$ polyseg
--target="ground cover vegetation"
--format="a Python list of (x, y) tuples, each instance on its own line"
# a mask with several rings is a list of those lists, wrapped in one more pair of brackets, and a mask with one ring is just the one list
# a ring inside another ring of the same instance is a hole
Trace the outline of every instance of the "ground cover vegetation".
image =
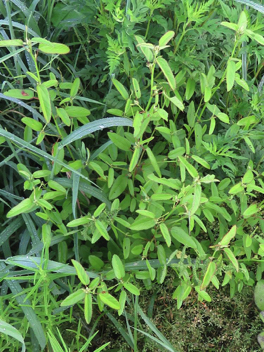
[(0, 2), (0, 73), (1, 77), (0, 108), (0, 200), (1, 225), (0, 240), (1, 268), (0, 319), (0, 351), (7, 351), (150, 351), (257, 351), (264, 348), (263, 318), (264, 314), (264, 222), (263, 218), (264, 170), (264, 98), (264, 7), (261, 1), (239, 0), (180, 1), (168, 0), (37, 0), (33, 1), (7, 0)]

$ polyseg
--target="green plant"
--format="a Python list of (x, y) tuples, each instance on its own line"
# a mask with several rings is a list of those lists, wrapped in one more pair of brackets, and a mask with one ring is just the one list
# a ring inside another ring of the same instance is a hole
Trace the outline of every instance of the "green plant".
[[(37, 8), (44, 16), (34, 16), (32, 6), (27, 1), (23, 11), (17, 15), (19, 20), (28, 16), (27, 26), (20, 26), (12, 18), (13, 1), (0, 5), (7, 19), (1, 23), (9, 29), (1, 32), (1, 74), (8, 78), (2, 85), (0, 140), (2, 160), (0, 164), (3, 175), (1, 194), (2, 229), (0, 240), (2, 257), (3, 307), (8, 313), (6, 323), (18, 322), (19, 314), (25, 314), (30, 326), (31, 339), (44, 350), (48, 338), (57, 345), (52, 324), (61, 325), (76, 304), (83, 313), (86, 326), (106, 314), (116, 326), (120, 325), (109, 309), (114, 309), (120, 317), (126, 317), (130, 300), (137, 311), (131, 320), (135, 329), (131, 332), (130, 324), (121, 332), (128, 345), (137, 352), (139, 332), (171, 351), (173, 347), (145, 317), (138, 304), (141, 286), (150, 291), (155, 283), (163, 285), (171, 269), (176, 275), (172, 295), (179, 309), (194, 291), (200, 301), (212, 301), (209, 291), (211, 284), (217, 289), (229, 284), (231, 297), (262, 278), (263, 266), (263, 166), (263, 93), (260, 88), (264, 38), (260, 14), (231, 7), (232, 2), (184, 0), (176, 4), (171, 1), (113, 1), (93, 2), (41, 2)], [(141, 329), (139, 315), (158, 338)], [(14, 313), (7, 305), (8, 290), (12, 291)], [(49, 25), (41, 32), (43, 21)]]

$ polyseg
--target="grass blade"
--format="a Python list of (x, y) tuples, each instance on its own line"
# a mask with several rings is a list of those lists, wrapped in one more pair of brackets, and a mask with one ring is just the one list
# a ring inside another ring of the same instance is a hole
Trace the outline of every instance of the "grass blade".
[(16, 217), (18, 218), (12, 219), (11, 223), (7, 226), (5, 228), (0, 234), (0, 246), (7, 241), (10, 236), (21, 227), (24, 223), (23, 219), (20, 217)]
[[(23, 256), (18, 256), (10, 257), (5, 260), (5, 263), (8, 264), (22, 267), (22, 268), (26, 267), (27, 268), (32, 268), (32, 271), (39, 270), (39, 266), (43, 264), (43, 259), (40, 257), (33, 257), (25, 256), (21, 255)], [(72, 266), (64, 264), (50, 260), (49, 260), (45, 263), (46, 265), (46, 270), (71, 275), (77, 275), (76, 269)], [(92, 272), (90, 272), (86, 271), (90, 278), (94, 278), (98, 277), (98, 275)]]
[[(23, 291), (19, 283), (14, 280), (8, 280), (7, 283), (9, 287), (16, 299), (16, 300), (20, 306), (26, 317), (33, 331), (34, 331), (35, 337), (37, 341), (41, 348), (42, 349), (44, 349), (46, 345), (46, 341), (45, 334), (41, 325), (34, 311), (31, 307), (31, 302), (28, 300), (24, 301), (26, 296), (25, 294), (21, 294)], [(0, 269), (3, 270), (5, 269), (5, 264), (0, 262)]]
[(81, 127), (74, 131), (60, 142), (59, 144), (59, 148), (62, 148), (67, 145), (77, 140), (79, 140), (96, 131), (101, 130), (105, 128), (116, 126), (128, 126), (132, 127), (133, 125), (133, 121), (127, 118), (114, 117), (112, 118), (106, 118), (97, 120), (89, 123)]
[(264, 13), (264, 6), (263, 6), (260, 4), (258, 4), (250, 0), (235, 0), (236, 2), (241, 3), (245, 5), (247, 5), (262, 13)]
[[(160, 341), (150, 335), (148, 336), (160, 344), (168, 350), (172, 352), (176, 352), (176, 351), (171, 344), (164, 336), (156, 327), (151, 321), (144, 313), (140, 307), (138, 304), (138, 312), (149, 328), (157, 335), (160, 340)], [(139, 331), (145, 334), (147, 334), (142, 331)], [(162, 344), (161, 342), (162, 340)]]
[[(80, 182), (79, 185), (79, 191), (81, 191), (94, 197), (101, 201), (101, 202), (106, 204), (109, 209), (111, 208), (111, 204), (108, 199), (103, 192), (99, 189), (86, 183), (87, 182)], [(62, 185), (63, 187), (68, 188), (72, 188), (72, 180), (64, 178), (55, 178), (54, 181), (55, 181)]]
[(134, 348), (134, 344), (127, 332), (126, 332), (122, 326), (114, 317), (111, 313), (107, 312), (106, 313), (106, 314), (111, 321), (116, 327), (117, 329), (121, 334), (128, 344), (132, 349)]
[(5, 334), (14, 338), (20, 342), (22, 343), (22, 352), (25, 352), (25, 343), (23, 338), (20, 332), (12, 326), (4, 321), (2, 320), (0, 320), (0, 332), (3, 334)]
[[(82, 178), (90, 182), (91, 182), (88, 178), (83, 175), (63, 162), (59, 160), (47, 153), (41, 150), (20, 138), (9, 132), (0, 127), (0, 135), (24, 148), (45, 158), (46, 158), (51, 161), (56, 162), (62, 166), (68, 169), (73, 173), (75, 173), (81, 177)], [(0, 98), (2, 94), (0, 92)]]

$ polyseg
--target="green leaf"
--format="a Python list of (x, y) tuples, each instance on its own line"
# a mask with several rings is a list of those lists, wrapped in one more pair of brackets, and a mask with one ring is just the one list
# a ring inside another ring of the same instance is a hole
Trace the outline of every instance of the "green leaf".
[(122, 262), (118, 255), (114, 254), (112, 258), (112, 265), (116, 278), (120, 280), (121, 279), (125, 276), (125, 270)]
[(171, 228), (171, 234), (177, 241), (181, 243), (187, 247), (189, 247), (195, 249), (197, 248), (197, 246), (193, 238), (185, 232), (182, 228), (176, 226)]
[(240, 78), (239, 74), (236, 73), (235, 78), (236, 83), (241, 86), (241, 87), (247, 91), (249, 91), (249, 87), (246, 81), (242, 78)]
[(92, 317), (92, 296), (91, 294), (87, 294), (85, 295), (84, 304), (84, 310), (85, 320), (87, 324), (90, 324)]
[(246, 136), (244, 137), (243, 137), (246, 143), (251, 151), (251, 152), (255, 153), (255, 149), (253, 144), (250, 139)]
[(204, 167), (208, 169), (210, 169), (210, 165), (203, 159), (198, 156), (194, 155), (192, 155), (191, 158), (193, 159)]
[[(142, 52), (146, 58), (149, 63), (153, 62), (153, 52), (152, 50), (148, 48), (143, 46), (137, 45)], [(135, 38), (138, 44), (142, 44), (145, 43), (143, 39), (139, 36), (135, 35)]]
[[(155, 214), (154, 213), (147, 210), (143, 210), (144, 209), (140, 210), (136, 210), (137, 213), (144, 216), (154, 219), (156, 218)], [(130, 223), (129, 226), (127, 227), (130, 227)]]
[(238, 126), (249, 126), (250, 124), (254, 124), (258, 122), (258, 121), (255, 115), (250, 115), (252, 116), (248, 116), (239, 120), (237, 123)]
[(163, 95), (171, 102), (180, 110), (182, 111), (184, 110), (184, 106), (182, 102), (178, 97), (174, 96), (175, 97), (169, 97), (163, 90)]
[(141, 92), (139, 84), (137, 79), (136, 78), (132, 78), (132, 82), (134, 90), (135, 95), (137, 99), (140, 99), (141, 97)]
[(76, 270), (77, 274), (78, 277), (82, 284), (86, 286), (89, 285), (90, 281), (90, 279), (82, 265), (77, 261), (73, 259), (71, 260)]
[(75, 118), (86, 117), (90, 115), (90, 110), (87, 109), (83, 107), (77, 106), (68, 106), (64, 108), (68, 116)]
[(161, 172), (156, 159), (152, 151), (148, 146), (146, 149), (146, 150), (148, 157), (154, 169), (160, 178), (162, 176), (161, 173)]
[(221, 26), (222, 25), (235, 31), (238, 31), (238, 27), (239, 28), (237, 24), (226, 22), (221, 22)]
[(125, 239), (124, 237), (123, 244), (123, 251), (124, 259), (127, 259), (129, 257), (130, 253), (130, 240), (127, 236)]
[(96, 219), (98, 220), (95, 220), (95, 225), (97, 229), (101, 235), (102, 236), (108, 241), (110, 238), (109, 234), (108, 233), (105, 225), (103, 225), (103, 224), (100, 220)]
[(80, 83), (80, 78), (77, 77), (77, 79), (76, 77), (73, 83), (70, 91), (70, 95), (71, 97), (75, 97), (77, 95), (80, 85), (81, 81)]
[(94, 269), (98, 271), (104, 266), (104, 262), (98, 257), (94, 255), (89, 255), (89, 257), (88, 258), (91, 265)]
[(63, 44), (58, 43), (54, 43), (48, 42), (50, 43), (40, 43), (39, 46), (39, 50), (47, 54), (57, 54), (61, 55), (64, 54), (68, 54), (70, 51), (69, 47)]
[(122, 117), (124, 114), (124, 112), (122, 110), (118, 109), (107, 109), (107, 113), (109, 113), (109, 114)]
[(215, 118), (213, 117), (211, 117), (210, 122), (210, 126), (208, 134), (211, 135), (214, 131), (216, 124)]
[(232, 187), (231, 188), (229, 191), (229, 194), (233, 194), (234, 195), (243, 191), (244, 191), (244, 187), (243, 187), (241, 182), (239, 182), (239, 183), (235, 185)]
[(244, 211), (243, 216), (245, 219), (250, 218), (250, 217), (258, 212), (259, 212), (260, 209), (259, 209), (257, 204), (252, 204)]
[(200, 290), (203, 290), (208, 286), (212, 279), (216, 271), (216, 266), (215, 262), (211, 261), (208, 266), (206, 271), (201, 285)]
[(23, 338), (20, 332), (11, 325), (2, 320), (0, 320), (0, 333), (1, 331), (2, 335), (6, 335), (10, 336), (19, 341), (22, 345), (22, 352), (24, 352), (26, 351), (25, 347), (25, 343)]
[(169, 31), (165, 33), (159, 40), (159, 47), (161, 47), (167, 45), (168, 42), (174, 37), (175, 33), (174, 31)]
[(56, 108), (57, 113), (60, 118), (62, 121), (66, 126), (70, 126), (71, 125), (71, 121), (69, 117), (69, 116), (65, 110), (66, 109), (60, 108)]
[(83, 218), (79, 218), (71, 221), (67, 224), (67, 227), (76, 227), (82, 225), (87, 224), (92, 221), (91, 220), (91, 219), (87, 217), (81, 217)]
[(40, 84), (41, 85), (37, 85), (37, 91), (41, 109), (42, 109), (43, 114), (47, 124), (48, 122), (49, 124), (51, 117), (51, 103), (49, 94), (48, 90), (44, 85)]
[(12, 40), (1, 40), (0, 43), (0, 47), (18, 46), (22, 46), (24, 45), (22, 40), (20, 39), (14, 39)]
[(224, 251), (230, 261), (234, 266), (237, 272), (239, 271), (239, 265), (237, 260), (234, 254), (231, 250), (230, 248), (224, 248)]
[(84, 290), (83, 289), (79, 289), (71, 294), (60, 303), (62, 304), (60, 304), (62, 307), (69, 306), (73, 305), (84, 299), (85, 295), (86, 295)]
[[(33, 177), (36, 178), (45, 178), (49, 176), (50, 176), (51, 172), (50, 170), (38, 170), (40, 171), (36, 171), (33, 173)], [(66, 190), (65, 191), (66, 193)]]
[[(186, 90), (185, 94), (186, 100), (190, 100), (194, 93), (195, 89), (195, 80), (191, 78), (188, 78), (188, 80), (186, 86)], [(189, 106), (190, 106), (192, 103), (194, 107), (194, 102), (192, 101)], [(190, 125), (190, 122), (189, 124), (192, 128), (193, 126)]]
[(21, 119), (22, 122), (33, 130), (36, 131), (41, 131), (43, 128), (42, 122), (41, 124), (40, 122), (33, 119), (31, 118), (25, 117)]
[(113, 78), (112, 81), (115, 87), (121, 95), (124, 100), (128, 100), (129, 99), (129, 95), (126, 89), (123, 85), (122, 83), (117, 80)]
[(49, 210), (52, 210), (53, 206), (53, 205), (49, 203), (49, 202), (44, 199), (40, 199), (35, 202), (41, 207)]
[(171, 159), (175, 159), (180, 156), (182, 156), (185, 152), (185, 148), (183, 147), (179, 147), (169, 152), (168, 157)]
[(110, 200), (114, 199), (118, 197), (123, 193), (127, 186), (128, 180), (128, 178), (124, 175), (119, 175), (115, 181), (114, 182), (112, 186), (109, 194), (109, 198)]
[(29, 211), (34, 209), (36, 207), (30, 198), (27, 198), (22, 201), (14, 207), (7, 213), (6, 217), (9, 218), (19, 215), (23, 213), (29, 212)]
[(263, 36), (252, 31), (248, 29), (246, 29), (245, 32), (245, 34), (251, 38), (252, 39), (258, 42), (259, 44), (264, 45), (264, 38)]
[(196, 290), (199, 296), (199, 299), (201, 299), (201, 298), (208, 302), (211, 302), (212, 300), (210, 296), (207, 292), (200, 290), (199, 286), (195, 286), (195, 290)]
[(235, 80), (236, 69), (236, 65), (234, 61), (230, 59), (229, 60), (227, 66), (226, 80), (227, 84), (227, 91), (229, 92), (232, 88), (234, 84)]
[(255, 303), (257, 306), (259, 310), (264, 311), (264, 280), (259, 280), (261, 281), (258, 281), (255, 287), (254, 295)]
[(124, 282), (123, 285), (125, 288), (127, 290), (133, 294), (137, 296), (141, 295), (140, 294), (140, 291), (139, 290), (136, 286), (131, 283), (127, 282), (128, 283)]
[(218, 244), (218, 245), (223, 246), (228, 246), (231, 240), (235, 237), (237, 229), (237, 226), (235, 225), (233, 225), (231, 229), (227, 232), (222, 239)]
[(66, 189), (60, 184), (57, 182), (53, 180), (49, 180), (48, 182), (48, 186), (54, 190), (57, 191), (61, 192), (66, 193)]
[(103, 303), (114, 309), (119, 310), (121, 308), (120, 304), (112, 295), (107, 292), (103, 293), (99, 293), (99, 297)]
[(184, 158), (184, 157), (180, 156), (178, 157), (180, 161), (185, 167), (189, 173), (193, 178), (197, 178), (198, 177), (198, 173), (196, 169)]
[(122, 290), (120, 294), (119, 300), (120, 306), (120, 308), (118, 312), (118, 315), (121, 316), (124, 310), (126, 301), (127, 299), (127, 294), (125, 290)]
[(160, 225), (160, 229), (164, 239), (165, 239), (165, 241), (168, 247), (172, 246), (171, 245), (171, 236), (167, 227), (164, 223), (161, 223)]
[(134, 170), (137, 165), (141, 152), (141, 150), (140, 146), (136, 146), (133, 153), (130, 163), (129, 168), (129, 172), (132, 172)]
[(217, 117), (223, 122), (229, 124), (229, 118), (227, 114), (220, 112), (217, 114)]
[(94, 212), (93, 216), (96, 217), (98, 217), (104, 210), (106, 206), (106, 205), (107, 204), (104, 203), (100, 204)]
[(125, 138), (115, 133), (109, 132), (107, 133), (112, 142), (120, 149), (125, 151), (129, 151), (131, 148), (131, 142), (130, 142)]
[(156, 58), (156, 60), (159, 66), (167, 80), (170, 86), (173, 91), (176, 89), (176, 83), (175, 78), (171, 69), (168, 63), (165, 59), (160, 56)]
[(139, 215), (134, 221), (130, 227), (131, 230), (139, 231), (140, 230), (146, 230), (152, 228), (156, 225), (156, 221), (153, 219), (144, 217), (144, 216)]
[(30, 100), (34, 98), (34, 91), (30, 89), (11, 89), (5, 92), (4, 93), (5, 96), (13, 97), (13, 98), (25, 100)]

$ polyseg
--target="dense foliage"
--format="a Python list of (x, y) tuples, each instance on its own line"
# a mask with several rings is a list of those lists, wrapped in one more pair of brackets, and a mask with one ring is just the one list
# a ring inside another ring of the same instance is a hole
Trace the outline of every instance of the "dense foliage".
[[(264, 232), (263, 208), (264, 180), (263, 72), (264, 42), (263, 5), (247, 0), (210, 0), (206, 2), (191, 0), (93, 0), (27, 1), (8, 0), (0, 3), (1, 101), (0, 130), (1, 201), (0, 206), (1, 218), (0, 249), (1, 286), (0, 341), (1, 350), (15, 351), (22, 346), (33, 352), (52, 347), (54, 351), (62, 351), (63, 340), (59, 331), (65, 322), (69, 324), (76, 315), (81, 316), (76, 339), (71, 347), (63, 345), (65, 350), (85, 351), (95, 336), (96, 325), (104, 315), (119, 329), (128, 347), (139, 352), (138, 333), (167, 350), (176, 351), (175, 347), (156, 327), (139, 304), (140, 291), (153, 289), (156, 284), (164, 285), (169, 275), (174, 275), (172, 296), (179, 310), (190, 294), (200, 301), (212, 302), (208, 287), (229, 286), (231, 299), (246, 286), (256, 286), (256, 305), (263, 312)], [(89, 340), (81, 345), (81, 323), (89, 330)], [(149, 332), (140, 330), (140, 319), (150, 328)], [(122, 327), (118, 316), (125, 319), (126, 328)], [(134, 306), (134, 315), (127, 311)], [(107, 342), (95, 351), (106, 348)]]

